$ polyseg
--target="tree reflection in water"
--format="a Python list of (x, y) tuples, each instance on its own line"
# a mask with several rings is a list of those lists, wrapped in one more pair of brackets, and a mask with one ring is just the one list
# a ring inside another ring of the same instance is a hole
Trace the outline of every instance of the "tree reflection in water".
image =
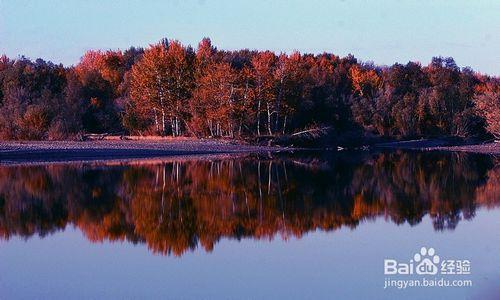
[(427, 153), (394, 152), (373, 154), (335, 154), (328, 157), (250, 157), (187, 161), (175, 160), (128, 164), (62, 164), (31, 166), (0, 166), (0, 238), (7, 239), (13, 236), (29, 237), (34, 235), (45, 236), (71, 225), (76, 226), (93, 242), (108, 240), (144, 243), (155, 253), (180, 255), (200, 245), (209, 252), (220, 238), (240, 238), (271, 239), (278, 235), (286, 239), (291, 236), (298, 237), (312, 230), (334, 230), (343, 226), (354, 228), (363, 221), (381, 216), (397, 224), (418, 224), (425, 215), (429, 215), (436, 230), (454, 229), (461, 219), (472, 219), (478, 207), (494, 208), (500, 206), (500, 160), (491, 156), (451, 153)]

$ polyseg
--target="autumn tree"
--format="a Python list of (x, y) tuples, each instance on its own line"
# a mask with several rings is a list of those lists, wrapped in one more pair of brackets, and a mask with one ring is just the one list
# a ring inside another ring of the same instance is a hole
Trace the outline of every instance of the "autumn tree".
[(307, 70), (301, 54), (297, 52), (295, 52), (290, 55), (281, 54), (278, 59), (275, 70), (275, 79), (277, 87), (275, 106), (275, 113), (274, 130), (285, 134), (288, 124), (293, 117), (304, 96), (304, 86), (307, 74)]
[(192, 87), (193, 82), (192, 61), (192, 55), (191, 50), (186, 48), (176, 41), (166, 42), (166, 41), (149, 47), (144, 53), (141, 59), (133, 66), (131, 74), (131, 83), (130, 94), (138, 109), (142, 115), (150, 116), (153, 120), (157, 133), (166, 134), (168, 122), (170, 122), (172, 135), (178, 137), (181, 133), (181, 121), (184, 121), (188, 113), (186, 110)]
[(221, 62), (210, 64), (204, 75), (197, 80), (197, 86), (193, 95), (192, 110), (197, 113), (196, 117), (202, 119), (206, 125), (211, 136), (222, 136), (224, 132), (231, 136), (234, 136), (235, 120), (234, 121), (235, 109), (234, 99), (236, 90), (236, 83), (237, 75), (228, 63)]
[(234, 131), (241, 137), (243, 132), (244, 131), (251, 135), (253, 131), (251, 129), (255, 123), (255, 88), (255, 83), (252, 70), (249, 66), (245, 66), (240, 69), (233, 69), (233, 73), (235, 76), (235, 81), (231, 105), (231, 110), (234, 127)]
[(274, 71), (276, 60), (276, 56), (272, 51), (259, 52), (252, 60), (253, 74), (255, 83), (256, 113), (256, 117), (257, 121), (256, 128), (257, 135), (261, 135), (261, 113), (265, 110), (267, 114), (267, 130), (269, 135), (273, 134), (271, 125), (271, 118), (274, 111), (276, 96)]
[(327, 125), (339, 129), (346, 128), (351, 125), (350, 122), (349, 98), (351, 94), (351, 83), (348, 75), (348, 71), (352, 65), (356, 63), (355, 59), (351, 56), (346, 57), (341, 59), (335, 55), (324, 53), (316, 56), (310, 55), (304, 55), (304, 61), (308, 73), (304, 81), (303, 88), (303, 97), (298, 108), (296, 119), (296, 126), (303, 127), (322, 125)]
[(381, 99), (379, 92), (382, 85), (382, 80), (374, 69), (363, 69), (361, 66), (355, 65), (349, 70), (349, 76), (351, 80), (353, 92), (351, 108), (354, 121), (365, 129), (370, 131), (374, 129), (374, 123), (380, 115), (379, 107), (377, 104)]
[(356, 65), (350, 69), (350, 77), (352, 81), (353, 89), (354, 93), (359, 95), (361, 97), (372, 98), (375, 94), (381, 87), (382, 81), (374, 69), (369, 69), (363, 70), (360, 66)]
[(425, 95), (421, 97), (421, 92), (425, 90), (429, 85), (427, 77), (419, 64), (411, 62), (405, 65), (396, 64), (386, 71), (384, 75), (384, 90), (383, 95), (389, 99), (390, 107), (390, 116), (392, 120), (392, 132), (401, 137), (412, 137), (426, 132), (419, 125), (424, 123), (427, 117), (427, 111), (425, 106), (419, 106), (419, 101), (428, 99)]
[(59, 107), (63, 96), (63, 91), (65, 84), (65, 71), (62, 65), (56, 65), (39, 59), (33, 62), (25, 58), (12, 61), (2, 58), (0, 66), (0, 75), (2, 95), (0, 102), (0, 133), (3, 139), (47, 139), (49, 130), (60, 111)]
[(496, 139), (500, 139), (500, 81), (492, 81), (485, 84), (478, 94), (474, 98), (479, 114), (485, 118), (487, 124), (486, 128)]
[(75, 67), (75, 71), (82, 84), (82, 93), (86, 106), (83, 117), (83, 125), (86, 131), (97, 133), (116, 131), (120, 126), (119, 108), (115, 102), (121, 95), (120, 86), (123, 80), (126, 69), (122, 51), (109, 51), (105, 52), (97, 51), (87, 51)]
[(209, 78), (213, 77), (209, 74), (212, 70), (216, 63), (216, 48), (212, 46), (210, 39), (204, 38), (199, 44), (196, 53), (196, 58), (194, 66), (194, 71), (195, 87), (190, 104), (190, 108), (192, 116), (191, 123), (193, 130), (202, 134), (206, 134), (208, 127), (210, 136), (214, 136), (212, 124), (207, 115), (211, 109), (207, 105), (212, 104), (210, 99), (215, 96), (210, 94), (211, 87), (210, 82)]
[(83, 93), (83, 88), (78, 76), (73, 69), (71, 69), (66, 71), (66, 84), (64, 88), (62, 97), (58, 107), (58, 113), (55, 117), (48, 131), (48, 138), (58, 140), (67, 139), (75, 136), (75, 135), (83, 131), (83, 121), (82, 117), (85, 112), (86, 106), (84, 97), (82, 97)]

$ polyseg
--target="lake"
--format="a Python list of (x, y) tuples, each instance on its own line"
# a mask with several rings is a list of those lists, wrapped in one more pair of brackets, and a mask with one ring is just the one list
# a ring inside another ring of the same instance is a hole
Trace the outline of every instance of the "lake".
[[(408, 298), (500, 299), (500, 158), (486, 155), (438, 152), (340, 152), (194, 157), (137, 160), (129, 162), (83, 162), (0, 166), (0, 299), (144, 298), (201, 299), (375, 299)], [(388, 274), (386, 262), (390, 260), (416, 267), (428, 257), (439, 270), (437, 274)], [(386, 286), (388, 282), (402, 284), (424, 280), (442, 279), (452, 284), (473, 286)], [(455, 262), (454, 271), (444, 275), (444, 262)], [(469, 262), (469, 268), (458, 268), (458, 262)]]

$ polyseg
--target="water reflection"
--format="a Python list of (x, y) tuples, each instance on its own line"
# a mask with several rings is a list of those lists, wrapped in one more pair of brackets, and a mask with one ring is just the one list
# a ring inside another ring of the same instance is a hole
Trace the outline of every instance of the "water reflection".
[(29, 237), (34, 235), (45, 236), (71, 225), (80, 229), (90, 241), (126, 241), (134, 243), (145, 243), (154, 253), (181, 255), (200, 246), (210, 252), (220, 238), (241, 238), (271, 239), (278, 235), (286, 239), (291, 236), (299, 237), (312, 230), (334, 230), (343, 226), (354, 228), (363, 221), (381, 216), (397, 224), (405, 223), (418, 224), (425, 215), (429, 215), (436, 230), (454, 229), (461, 219), (472, 219), (478, 207), (500, 207), (500, 160), (491, 156), (443, 153), (396, 153), (350, 154), (308, 157), (254, 157), (185, 161), (159, 161), (154, 163), (101, 165), (91, 164), (64, 164), (33, 166), (6, 166), (0, 168), (0, 238), (5, 239), (15, 236)]

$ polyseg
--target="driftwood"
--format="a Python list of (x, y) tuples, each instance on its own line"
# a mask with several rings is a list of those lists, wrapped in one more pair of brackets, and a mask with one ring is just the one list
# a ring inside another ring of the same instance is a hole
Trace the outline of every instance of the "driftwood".
[(313, 137), (317, 137), (322, 135), (326, 135), (328, 131), (331, 127), (323, 127), (321, 128), (315, 128), (298, 132), (291, 134), (291, 136), (309, 135), (309, 136)]
[(102, 133), (98, 134), (94, 133), (85, 133), (87, 134), (80, 133), (78, 137), (78, 140), (84, 141), (87, 140), (103, 140), (109, 138), (107, 137), (115, 138), (119, 138), (120, 140), (124, 140), (128, 138), (123, 134), (125, 133)]
[(110, 135), (107, 133), (103, 133), (101, 134), (86, 134), (85, 137), (86, 139), (93, 140), (103, 140), (106, 136)]

